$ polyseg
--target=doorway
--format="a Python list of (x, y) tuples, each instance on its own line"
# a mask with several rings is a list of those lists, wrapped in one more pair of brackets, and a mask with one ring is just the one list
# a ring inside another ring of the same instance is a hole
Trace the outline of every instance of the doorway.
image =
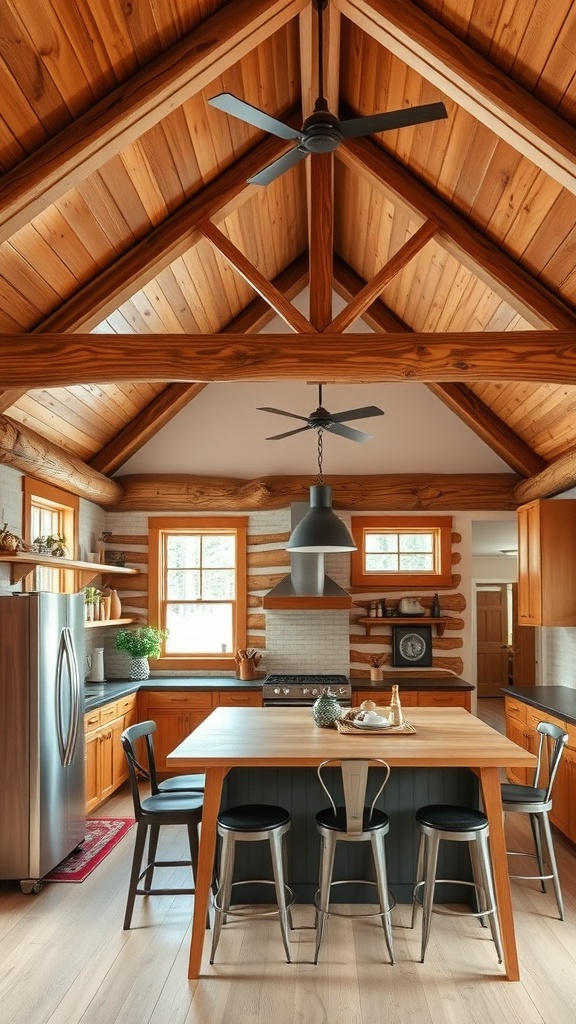
[(476, 591), (477, 657), (477, 687), (478, 697), (502, 697), (501, 688), (510, 685), (512, 678), (512, 637), (511, 633), (512, 611), (511, 584), (503, 583), (479, 584)]

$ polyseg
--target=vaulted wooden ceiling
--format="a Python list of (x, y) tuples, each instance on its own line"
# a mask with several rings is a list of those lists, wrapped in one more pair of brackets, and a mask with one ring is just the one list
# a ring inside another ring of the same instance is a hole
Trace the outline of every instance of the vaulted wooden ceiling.
[[(576, 61), (576, 3), (562, 0), (330, 0), (323, 13), (325, 91), (331, 112), (348, 117), (443, 101), (448, 118), (341, 143), (333, 154), (311, 156), (264, 188), (246, 180), (293, 146), (210, 106), (207, 99), (226, 90), (299, 129), (318, 95), (317, 24), (311, 0), (165, 0), (0, 1), (0, 460), (34, 473), (83, 479), (84, 493), (112, 504), (111, 492), (99, 491), (100, 474), (109, 476), (210, 381), (290, 379), (348, 381), (421, 380), (487, 442), (516, 475), (515, 499), (556, 492), (576, 483)], [(276, 313), (292, 328), (289, 335), (257, 335)], [(308, 284), (310, 315), (299, 313), (290, 300)], [(361, 314), (376, 333), (358, 336), (346, 332)], [(332, 319), (333, 290), (349, 304)]]

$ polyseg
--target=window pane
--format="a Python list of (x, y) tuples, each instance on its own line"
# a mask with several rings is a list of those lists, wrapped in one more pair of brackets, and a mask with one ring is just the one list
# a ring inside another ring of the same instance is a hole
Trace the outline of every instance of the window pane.
[(415, 552), (420, 551), (431, 552), (433, 549), (433, 538), (431, 534), (402, 534), (400, 537), (400, 551), (410, 551)]
[(167, 562), (170, 567), (176, 568), (180, 567), (195, 568), (200, 566), (200, 546), (201, 538), (197, 535), (174, 535), (168, 537), (167, 548)]
[(204, 570), (202, 573), (202, 598), (204, 601), (209, 600), (233, 600), (235, 596), (235, 570)]
[(169, 569), (167, 572), (167, 596), (169, 600), (199, 600), (201, 596), (200, 585), (201, 576), (199, 570)]
[(170, 632), (165, 644), (166, 655), (171, 655), (191, 653), (198, 654), (217, 654), (233, 651), (233, 608), (231, 604), (203, 604), (168, 604), (166, 610), (166, 624)]
[(365, 544), (365, 550), (368, 552), (392, 552), (398, 550), (398, 536), (395, 532), (388, 534), (367, 534)]
[(205, 535), (202, 539), (202, 563), (205, 568), (228, 568), (235, 566), (235, 537), (228, 535)]
[(420, 571), (431, 572), (434, 567), (432, 554), (402, 554), (400, 557), (400, 571), (411, 572)]
[(371, 572), (398, 572), (398, 559), (395, 554), (381, 555), (372, 554), (366, 556), (366, 571)]

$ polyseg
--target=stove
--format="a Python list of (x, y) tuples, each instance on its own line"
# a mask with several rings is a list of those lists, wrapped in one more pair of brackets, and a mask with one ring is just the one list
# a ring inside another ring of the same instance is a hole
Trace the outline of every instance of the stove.
[(352, 690), (348, 677), (344, 675), (333, 674), (270, 674), (264, 679), (262, 695), (264, 706), (311, 706), (320, 695), (329, 689), (335, 695), (342, 706), (350, 707)]

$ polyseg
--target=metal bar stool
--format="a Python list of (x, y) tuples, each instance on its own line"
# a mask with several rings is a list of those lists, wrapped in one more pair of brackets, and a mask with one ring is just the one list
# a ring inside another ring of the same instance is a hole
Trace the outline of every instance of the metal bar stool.
[[(291, 818), (288, 811), (279, 806), (264, 804), (245, 804), (221, 811), (218, 817), (218, 834), (221, 839), (220, 864), (218, 878), (218, 886), (214, 899), (215, 913), (210, 961), (213, 964), (223, 925), (228, 916), (242, 919), (278, 915), (287, 962), (292, 962), (288, 931), (291, 927), (290, 907), (294, 901), (294, 895), (285, 880), (285, 848), (284, 837), (290, 827)], [(273, 875), (273, 879), (233, 881), (236, 842), (258, 842), (269, 841)], [(248, 884), (275, 885), (277, 907), (268, 911), (235, 911), (230, 909), (233, 888)]]
[[(536, 730), (539, 734), (539, 746), (536, 767), (532, 786), (513, 783), (504, 783), (501, 787), (503, 811), (529, 814), (535, 849), (535, 855), (519, 851), (507, 851), (508, 856), (518, 856), (531, 857), (537, 859), (539, 874), (526, 875), (510, 874), (510, 878), (525, 879), (535, 879), (540, 881), (542, 892), (546, 892), (545, 880), (552, 879), (560, 919), (564, 920), (563, 902), (549, 818), (549, 813), (552, 809), (552, 791), (560, 761), (568, 739), (568, 734), (559, 726), (546, 722), (539, 722)], [(546, 860), (549, 870), (546, 871), (542, 848), (542, 839), (546, 849)], [(548, 778), (546, 788), (542, 786), (547, 772)], [(548, 739), (552, 742), (547, 750)]]
[[(488, 918), (499, 962), (503, 962), (501, 940), (488, 840), (489, 831), (487, 818), (481, 811), (453, 805), (429, 805), (419, 809), (414, 817), (420, 834), (416, 875), (413, 897), (411, 927), (414, 927), (419, 893), (422, 889), (421, 904), (423, 913), (421, 947), (421, 962), (423, 963), (430, 933), (432, 913), (440, 913), (478, 917), (484, 927)], [(468, 843), (473, 877), (473, 881), (450, 879), (436, 879), (436, 872), (440, 840)], [(461, 912), (434, 907), (434, 896), (436, 883), (448, 883), (472, 887), (475, 891), (477, 910)]]
[[(385, 852), (385, 836), (389, 830), (389, 817), (375, 805), (387, 782), (390, 774), (390, 766), (384, 761), (376, 758), (371, 762), (353, 759), (327, 760), (319, 765), (317, 772), (321, 784), (332, 805), (316, 814), (316, 825), (321, 838), (320, 872), (319, 887), (315, 895), (316, 917), (316, 941), (314, 963), (317, 965), (325, 924), (330, 914), (348, 917), (381, 917), (390, 964), (394, 963), (391, 917), (394, 901), (389, 892), (388, 887)], [(332, 880), (336, 846), (339, 841), (350, 842), (370, 842), (375, 870), (376, 880), (358, 879)], [(351, 883), (376, 886), (379, 902), (377, 911), (365, 914), (342, 913), (329, 910), (331, 887)], [(333, 767), (341, 767), (344, 796), (344, 806), (337, 806), (323, 778), (324, 771)], [(365, 806), (369, 769), (382, 780), (369, 806)]]

